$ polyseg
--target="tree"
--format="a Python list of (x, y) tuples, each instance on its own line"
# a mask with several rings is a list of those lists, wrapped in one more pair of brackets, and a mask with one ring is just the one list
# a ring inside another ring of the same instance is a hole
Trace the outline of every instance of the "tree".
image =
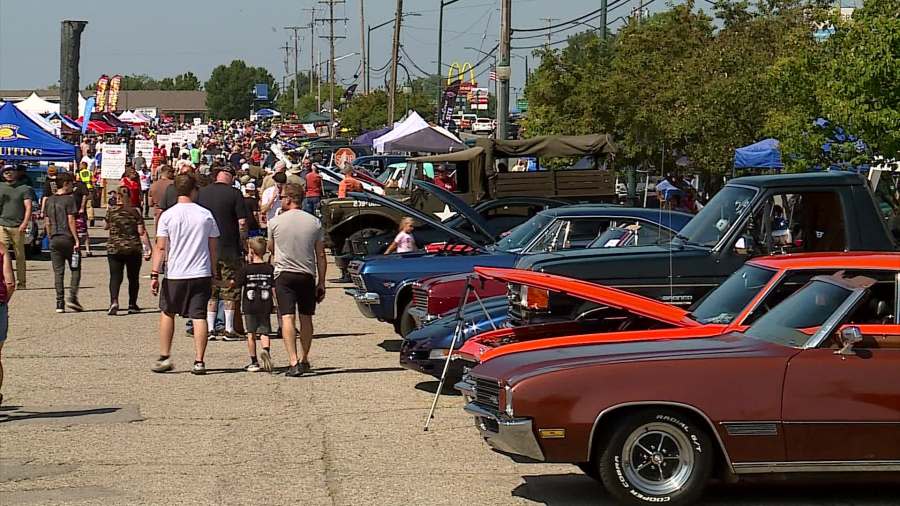
[(212, 117), (222, 119), (236, 119), (248, 116), (254, 104), (253, 90), (254, 84), (267, 84), (271, 94), (276, 94), (278, 89), (274, 79), (264, 67), (251, 67), (241, 60), (234, 60), (228, 66), (220, 65), (215, 68), (205, 86), (207, 93), (207, 106)]
[[(342, 129), (346, 128), (351, 134), (359, 134), (366, 131), (382, 128), (387, 125), (388, 115), (388, 99), (386, 91), (379, 89), (365, 95), (357, 95), (352, 98), (340, 115)], [(413, 83), (411, 95), (406, 96), (398, 92), (395, 102), (394, 118), (401, 118), (406, 112), (407, 105), (425, 118), (434, 112), (434, 97), (425, 94), (422, 89)]]
[[(298, 93), (298, 106), (295, 110), (293, 102), (294, 79), (291, 79), (285, 88), (279, 92), (275, 105), (276, 109), (283, 114), (297, 113), (299, 117), (315, 111), (315, 96), (309, 94), (309, 79), (308, 74), (301, 73), (298, 80), (299, 84)], [(311, 101), (308, 97), (307, 96), (311, 97)]]
[(125, 90), (163, 90), (168, 91), (177, 90), (181, 91), (188, 90), (201, 90), (201, 84), (198, 78), (191, 72), (187, 72), (174, 77), (168, 77), (158, 80), (147, 75), (129, 75), (123, 76), (120, 89)]
[(900, 3), (896, 0), (869, 0), (854, 12), (852, 20), (842, 25), (838, 24), (833, 38), (837, 48), (836, 56), (825, 64), (827, 78), (818, 89), (817, 96), (828, 119), (854, 131), (874, 148), (889, 157), (895, 157), (900, 151), (900, 15)]

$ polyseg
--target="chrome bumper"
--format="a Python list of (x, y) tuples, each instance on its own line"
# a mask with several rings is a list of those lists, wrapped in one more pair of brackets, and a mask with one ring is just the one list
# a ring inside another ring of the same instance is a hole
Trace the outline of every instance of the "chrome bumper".
[(370, 305), (375, 305), (380, 304), (380, 298), (379, 294), (370, 292), (363, 292), (355, 288), (345, 288), (345, 294), (352, 296), (356, 302), (363, 304)]
[(532, 420), (527, 418), (517, 418), (511, 419), (499, 417), (494, 413), (470, 402), (464, 408), (466, 412), (475, 416), (475, 423), (486, 442), (493, 448), (501, 452), (524, 456), (534, 460), (541, 461), (546, 460), (534, 434)]

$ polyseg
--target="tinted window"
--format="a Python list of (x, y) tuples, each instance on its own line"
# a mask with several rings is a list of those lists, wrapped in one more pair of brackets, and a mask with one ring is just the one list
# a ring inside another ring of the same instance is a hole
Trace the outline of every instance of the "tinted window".
[(746, 332), (748, 336), (786, 346), (801, 348), (806, 345), (814, 332), (806, 333), (798, 329), (817, 330), (852, 293), (850, 290), (825, 281), (813, 281), (757, 320)]
[(684, 227), (679, 236), (684, 237), (686, 242), (708, 247), (714, 247), (720, 241), (732, 226), (747, 209), (757, 190), (735, 186), (726, 186)]
[(509, 234), (496, 243), (496, 249), (509, 252), (518, 252), (532, 241), (536, 235), (540, 233), (552, 220), (553, 218), (542, 214), (538, 214), (526, 222), (513, 229)]
[(765, 269), (751, 265), (745, 265), (733, 274), (707, 296), (699, 304), (692, 312), (692, 317), (701, 323), (710, 324), (730, 324), (734, 319), (772, 278), (777, 271)]

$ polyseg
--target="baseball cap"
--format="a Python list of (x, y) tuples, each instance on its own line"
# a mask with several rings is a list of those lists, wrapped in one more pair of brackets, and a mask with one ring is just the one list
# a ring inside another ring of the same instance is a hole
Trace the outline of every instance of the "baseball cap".
[(257, 189), (255, 184), (251, 182), (248, 182), (244, 187), (245, 190), (248, 191), (254, 191)]
[(235, 171), (233, 167), (229, 164), (224, 164), (226, 165), (219, 166), (214, 169), (213, 172), (214, 173), (222, 172), (223, 171), (233, 175), (235, 174)]
[(247, 163), (243, 163), (241, 166), (241, 170), (243, 170), (247, 171), (250, 169), (250, 165)]
[(2, 173), (8, 171), (14, 170), (17, 168), (11, 164), (3, 164), (2, 168), (0, 168), (0, 173)]
[(287, 179), (287, 177), (283, 172), (279, 172), (275, 174), (274, 173), (273, 179), (276, 183), (280, 183), (281, 184), (286, 183)]

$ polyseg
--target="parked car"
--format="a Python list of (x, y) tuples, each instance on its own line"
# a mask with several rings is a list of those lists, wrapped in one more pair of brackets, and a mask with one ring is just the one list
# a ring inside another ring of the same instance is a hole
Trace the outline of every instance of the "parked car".
[[(584, 248), (609, 226), (618, 221), (640, 219), (648, 228), (655, 227), (661, 240), (666, 240), (692, 218), (681, 213), (588, 204), (549, 209), (541, 212), (492, 245), (483, 246), (457, 231), (438, 224), (432, 225), (448, 233), (448, 241), (459, 243), (472, 249), (472, 254), (433, 254), (417, 253), (367, 258), (363, 261), (352, 261), (349, 266), (350, 277), (356, 287), (346, 292), (354, 297), (360, 310), (365, 316), (394, 324), (396, 331), (403, 337), (416, 327), (409, 310), (414, 305), (412, 291), (414, 283), (422, 278), (439, 274), (470, 272), (475, 265), (510, 267), (521, 257), (542, 252)], [(354, 194), (358, 199), (377, 202), (384, 206), (399, 206), (403, 205), (372, 194)], [(427, 216), (412, 214), (413, 209), (409, 209), (411, 216), (426, 222)]]
[(521, 460), (575, 464), (599, 480), (613, 497), (625, 504), (671, 503), (688, 505), (700, 499), (711, 476), (732, 479), (767, 473), (781, 473), (789, 477), (800, 473), (865, 472), (868, 479), (877, 478), (876, 472), (900, 471), (900, 346), (899, 265), (868, 276), (820, 275), (759, 318), (746, 331), (691, 339), (659, 339), (559, 347), (503, 354), (477, 365), (458, 386), (468, 401), (464, 409), (473, 416), (480, 434), (493, 449)]
[(489, 134), (493, 132), (494, 128), (493, 121), (489, 118), (485, 117), (481, 117), (476, 119), (471, 125), (471, 129), (473, 134), (481, 133), (485, 133)]
[[(748, 262), (689, 311), (651, 299), (620, 290), (574, 279), (530, 271), (476, 267), (475, 271), (481, 278), (509, 284), (508, 297), (492, 298), (482, 312), (476, 303), (466, 306), (466, 332), (457, 343), (453, 359), (453, 379), (458, 379), (460, 372), (492, 356), (532, 349), (638, 339), (694, 337), (719, 334), (743, 329), (815, 276), (843, 271), (864, 274), (900, 264), (900, 254), (856, 253), (812, 254), (762, 257)], [(401, 345), (400, 363), (405, 367), (425, 373), (439, 375), (448, 356), (456, 321), (455, 316), (449, 315), (436, 326), (428, 325), (410, 334)], [(511, 305), (510, 312), (519, 312), (523, 301), (545, 301), (549, 291), (565, 294), (578, 308), (579, 315), (549, 324), (510, 326), (503, 310)]]
[(369, 156), (362, 156), (355, 159), (352, 164), (355, 168), (364, 170), (372, 176), (377, 178), (391, 165), (396, 164), (405, 163), (408, 157), (396, 155), (371, 155)]

